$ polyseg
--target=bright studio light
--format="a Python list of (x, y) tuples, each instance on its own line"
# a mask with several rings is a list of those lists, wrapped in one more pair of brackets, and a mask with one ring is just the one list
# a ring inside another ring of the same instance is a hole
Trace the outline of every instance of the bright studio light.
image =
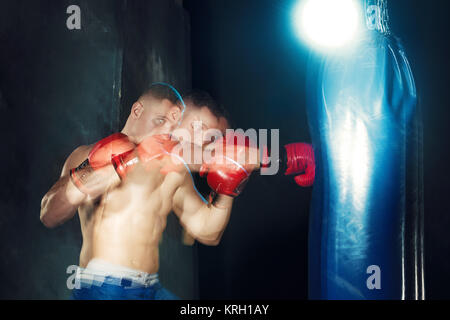
[(316, 46), (328, 48), (334, 48), (343, 46), (349, 43), (356, 35), (359, 28), (360, 16), (360, 8), (358, 4), (355, 0), (304, 0), (299, 2), (294, 11), (294, 21), (295, 27), (300, 36)]

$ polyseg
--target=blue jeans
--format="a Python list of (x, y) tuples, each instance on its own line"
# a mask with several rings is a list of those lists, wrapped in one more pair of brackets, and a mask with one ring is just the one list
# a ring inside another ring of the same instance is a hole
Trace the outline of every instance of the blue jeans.
[[(150, 286), (134, 287), (133, 288), (127, 287), (126, 279), (122, 279), (122, 280), (108, 276), (103, 283), (99, 284), (86, 285), (82, 284), (80, 289), (73, 289), (71, 299), (78, 300), (179, 300), (179, 298), (162, 286), (159, 281)], [(119, 285), (108, 283), (109, 282), (116, 282), (118, 281), (124, 284)]]

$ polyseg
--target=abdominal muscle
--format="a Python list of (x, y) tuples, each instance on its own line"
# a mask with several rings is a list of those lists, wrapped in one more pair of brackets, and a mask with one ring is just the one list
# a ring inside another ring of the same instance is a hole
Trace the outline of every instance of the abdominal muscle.
[(91, 259), (98, 258), (114, 264), (149, 273), (157, 273), (159, 268), (159, 242), (166, 225), (167, 217), (172, 208), (171, 199), (181, 178), (180, 173), (170, 173), (165, 176), (156, 171), (152, 174), (136, 175), (136, 179), (129, 177), (126, 182), (107, 192), (95, 203), (89, 203), (79, 209), (80, 220), (83, 237), (83, 244), (80, 256), (80, 266), (85, 268)]

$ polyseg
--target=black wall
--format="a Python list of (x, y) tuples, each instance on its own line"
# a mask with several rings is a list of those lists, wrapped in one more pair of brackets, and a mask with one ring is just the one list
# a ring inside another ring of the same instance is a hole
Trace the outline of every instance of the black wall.
[(1, 16), (0, 89), (3, 98), (1, 124), (2, 133), (7, 145), (2, 157), (1, 220), (1, 280), (4, 284), (0, 292), (1, 298), (53, 298), (67, 296), (66, 281), (66, 268), (70, 265), (77, 265), (81, 241), (78, 219), (74, 218), (62, 227), (54, 230), (46, 230), (39, 221), (40, 202), (43, 195), (58, 178), (65, 159), (77, 145), (87, 144), (118, 127), (118, 91), (112, 89), (120, 84), (120, 78), (116, 73), (116, 65), (122, 55), (119, 47), (116, 14), (118, 1), (79, 1), (83, 7), (84, 23), (82, 31), (69, 31), (66, 27), (66, 9), (72, 1), (2, 1)]
[[(219, 0), (186, 0), (185, 5), (191, 14), (193, 86), (210, 90), (228, 109), (234, 118), (236, 127), (247, 128), (281, 128), (281, 144), (296, 141), (310, 141), (305, 108), (305, 80), (308, 50), (294, 35), (291, 22), (291, 10), (296, 0), (251, 0), (241, 1)], [(219, 248), (199, 247), (200, 297), (229, 298), (307, 298), (307, 230), (310, 190), (297, 188), (292, 181), (254, 177), (236, 203), (229, 226)], [(450, 238), (447, 231), (450, 227), (449, 192), (447, 167), (450, 160), (448, 137), (450, 132), (449, 119), (449, 82), (450, 72), (448, 34), (450, 22), (447, 18), (450, 6), (447, 0), (424, 1), (420, 0), (390, 0), (389, 4), (392, 29), (403, 41), (415, 75), (424, 119), (424, 148), (426, 296), (432, 299), (449, 298), (450, 274)]]

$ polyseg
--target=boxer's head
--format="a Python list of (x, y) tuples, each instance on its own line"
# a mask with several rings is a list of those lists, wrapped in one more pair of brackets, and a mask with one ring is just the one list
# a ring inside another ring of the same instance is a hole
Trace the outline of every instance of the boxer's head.
[(208, 93), (196, 90), (184, 96), (183, 99), (186, 106), (186, 110), (180, 125), (173, 133), (176, 138), (202, 145), (207, 144), (212, 141), (210, 134), (213, 133), (211, 129), (215, 129), (217, 133), (225, 134), (225, 130), (229, 127), (229, 123), (227, 119), (225, 110), (220, 107)]
[(133, 138), (135, 143), (139, 143), (145, 136), (160, 134), (169, 134), (177, 127), (182, 117), (182, 113), (183, 107), (180, 102), (178, 97), (173, 89), (166, 85), (162, 84), (154, 84), (147, 91), (146, 90), (132, 106), (131, 111), (125, 126), (122, 132)]

